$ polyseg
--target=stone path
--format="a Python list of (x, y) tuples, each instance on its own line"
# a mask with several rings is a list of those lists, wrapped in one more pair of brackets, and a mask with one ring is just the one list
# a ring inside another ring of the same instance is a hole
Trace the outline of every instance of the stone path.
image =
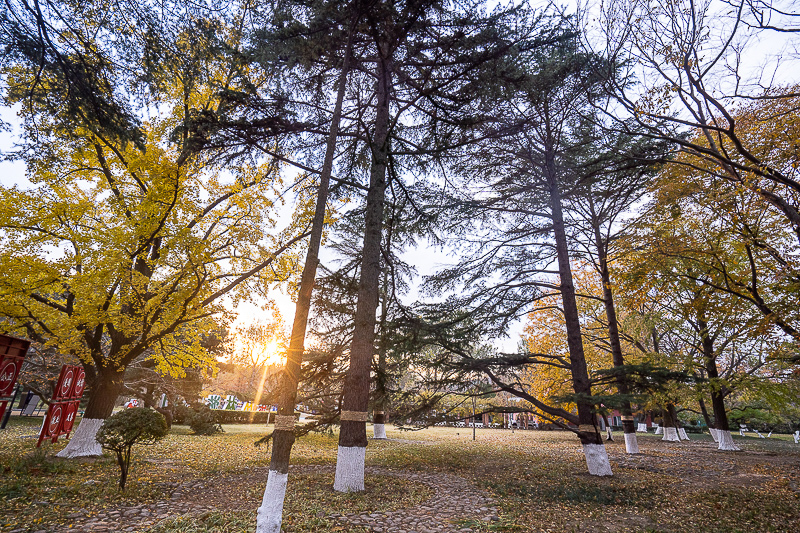
[[(153, 503), (113, 508), (90, 514), (85, 511), (79, 511), (66, 516), (71, 522), (71, 527), (51, 527), (33, 533), (70, 532), (133, 532), (144, 531), (164, 519), (182, 516), (200, 516), (211, 511), (210, 508), (190, 502), (177, 501), (182, 496), (180, 491), (190, 489), (197, 485), (197, 481), (183, 484), (174, 484), (175, 488), (171, 500), (164, 500)], [(31, 531), (26, 528), (17, 531)]]
[(347, 516), (338, 516), (339, 521), (359, 526), (366, 526), (376, 533), (465, 533), (473, 531), (468, 527), (459, 527), (453, 521), (468, 520), (476, 520), (489, 521), (498, 520), (497, 511), (494, 501), (463, 478), (449, 474), (400, 472), (377, 468), (367, 468), (367, 473), (380, 476), (394, 476), (425, 484), (434, 489), (435, 493), (433, 497), (414, 507), (389, 512), (356, 514)]
[[(467, 520), (498, 521), (495, 502), (462, 477), (441, 473), (421, 473), (373, 467), (367, 467), (366, 473), (375, 476), (397, 477), (427, 485), (434, 490), (434, 495), (426, 501), (413, 507), (388, 512), (362, 513), (329, 516), (342, 525), (365, 526), (375, 533), (469, 533), (472, 528), (459, 526), (456, 522)], [(152, 503), (108, 509), (90, 515), (83, 511), (67, 515), (71, 522), (71, 528), (60, 527), (43, 529), (34, 533), (68, 532), (136, 532), (147, 531), (150, 527), (167, 518), (182, 516), (193, 516), (202, 517), (219, 506), (200, 503), (191, 494), (196, 491), (203, 491), (208, 481), (196, 480), (180, 484), (174, 483), (165, 488), (172, 490), (170, 499)], [(291, 467), (290, 476), (314, 472), (329, 471), (333, 473), (334, 465), (304, 465)], [(258, 474), (259, 479), (266, 480), (266, 470)]]

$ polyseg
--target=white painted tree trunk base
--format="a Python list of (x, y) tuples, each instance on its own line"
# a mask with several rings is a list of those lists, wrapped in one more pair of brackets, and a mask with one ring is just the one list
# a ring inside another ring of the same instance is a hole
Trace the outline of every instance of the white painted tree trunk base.
[(635, 433), (625, 433), (624, 435), (626, 450), (627, 454), (636, 454), (640, 453), (638, 445), (638, 441), (637, 437)]
[(647, 432), (647, 427), (646, 423), (639, 423), (637, 427), (637, 432)]
[(661, 441), (679, 442), (680, 438), (678, 434), (677, 428), (673, 427), (664, 427), (664, 434)]
[(385, 428), (385, 424), (373, 424), (373, 439), (387, 439)]
[(604, 444), (584, 444), (583, 448), (589, 473), (596, 476), (611, 476), (613, 475), (607, 453)]
[(334, 484), (334, 490), (341, 492), (357, 492), (365, 490), (364, 481), (365, 451), (366, 447), (346, 447), (338, 446), (336, 469)]
[(680, 440), (690, 440), (686, 432), (685, 428), (679, 428), (678, 431), (679, 436)]
[(664, 434), (663, 429), (663, 427), (659, 426), (655, 428), (655, 435), (662, 435)]
[(261, 506), (257, 509), (257, 522), (256, 533), (280, 533), (282, 522), (282, 514), (288, 480), (288, 474), (279, 472), (271, 469), (268, 474), (268, 478)]
[(717, 449), (727, 451), (740, 451), (740, 449), (734, 442), (731, 435), (730, 431), (717, 430), (719, 441), (719, 445)]
[(94, 456), (102, 455), (102, 447), (96, 440), (96, 436), (105, 419), (99, 419), (83, 418), (75, 431), (71, 437), (66, 447), (57, 454), (58, 457), (67, 458)]
[(714, 442), (719, 442), (718, 431), (717, 429), (713, 428), (709, 428), (710, 433)]

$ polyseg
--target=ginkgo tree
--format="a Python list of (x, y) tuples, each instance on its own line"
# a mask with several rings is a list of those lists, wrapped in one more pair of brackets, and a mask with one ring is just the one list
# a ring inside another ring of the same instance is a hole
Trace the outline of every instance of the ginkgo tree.
[[(273, 281), (290, 279), (295, 270), (297, 246), (307, 234), (309, 219), (307, 200), (301, 193), (296, 212), (286, 227), (278, 227), (276, 198), (285, 191), (279, 163), (274, 159), (229, 164), (223, 173), (202, 150), (204, 133), (193, 122), (194, 117), (222, 107), (221, 93), (231, 88), (233, 73), (221, 58), (204, 53), (213, 46), (203, 41), (205, 22), (200, 20), (172, 36), (178, 62), (164, 62), (150, 110), (138, 121), (118, 112), (132, 134), (121, 134), (82, 110), (93, 104), (74, 101), (72, 78), (75, 73), (57, 60), (40, 69), (20, 52), (6, 68), (5, 104), (19, 103), (23, 134), (19, 142), (32, 187), (1, 188), (0, 315), (7, 331), (28, 336), (63, 353), (80, 357), (86, 370), (90, 398), (82, 421), (62, 455), (69, 457), (101, 453), (95, 435), (123, 387), (125, 369), (136, 360), (150, 358), (160, 372), (180, 376), (186, 368), (213, 365), (213, 358), (200, 344), (206, 329), (215, 323), (207, 318), (224, 313), (223, 296), (246, 297), (253, 288), (265, 289)], [(100, 80), (126, 75), (125, 64), (101, 61), (91, 47), (75, 52), (71, 45), (104, 33), (88, 19), (80, 31), (59, 33), (44, 24), (46, 57), (70, 57), (76, 65), (94, 62)], [(95, 82), (96, 97), (124, 103), (113, 109), (132, 109), (133, 91)], [(215, 31), (225, 36), (224, 24)]]

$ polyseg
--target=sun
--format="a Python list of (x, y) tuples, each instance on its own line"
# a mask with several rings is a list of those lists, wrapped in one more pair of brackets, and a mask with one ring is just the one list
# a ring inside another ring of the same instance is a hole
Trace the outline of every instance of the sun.
[(279, 344), (277, 339), (272, 339), (263, 345), (262, 357), (259, 360), (260, 363), (268, 366), (271, 365), (285, 365), (286, 354), (279, 351)]

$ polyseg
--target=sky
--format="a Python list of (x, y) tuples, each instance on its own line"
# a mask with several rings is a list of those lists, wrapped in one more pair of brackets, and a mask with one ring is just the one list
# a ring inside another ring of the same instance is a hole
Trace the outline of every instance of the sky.
[[(421, 277), (432, 272), (456, 259), (448, 256), (447, 251), (432, 248), (423, 241), (417, 248), (406, 251), (403, 255), (404, 260), (413, 265)], [(754, 43), (754, 47), (745, 59), (750, 68), (755, 69), (762, 65), (766, 58), (783, 49), (779, 43), (784, 37), (775, 33), (763, 35), (759, 42)], [(15, 185), (26, 188), (30, 184), (25, 177), (25, 165), (19, 162), (0, 161), (0, 184), (7, 187)], [(261, 309), (262, 301), (240, 303), (235, 310), (239, 315), (233, 327), (242, 326), (258, 320), (269, 320), (269, 313)], [(0, 107), (0, 119), (10, 127), (9, 131), (0, 132), (0, 152), (4, 152), (12, 148), (15, 136), (19, 134), (15, 109)], [(272, 291), (271, 295), (282, 315), (287, 328), (290, 328), (294, 314), (294, 302), (279, 288)], [(494, 345), (499, 349), (505, 351), (515, 351), (524, 324), (519, 320), (510, 330), (508, 338), (495, 340)], [(419, 296), (417, 286), (413, 286), (410, 294), (405, 298), (409, 304)], [(800, 67), (794, 73), (787, 81), (795, 81), (800, 75)], [(798, 50), (789, 48), (786, 57), (797, 56)], [(328, 258), (323, 250), (322, 259), (324, 263)]]

